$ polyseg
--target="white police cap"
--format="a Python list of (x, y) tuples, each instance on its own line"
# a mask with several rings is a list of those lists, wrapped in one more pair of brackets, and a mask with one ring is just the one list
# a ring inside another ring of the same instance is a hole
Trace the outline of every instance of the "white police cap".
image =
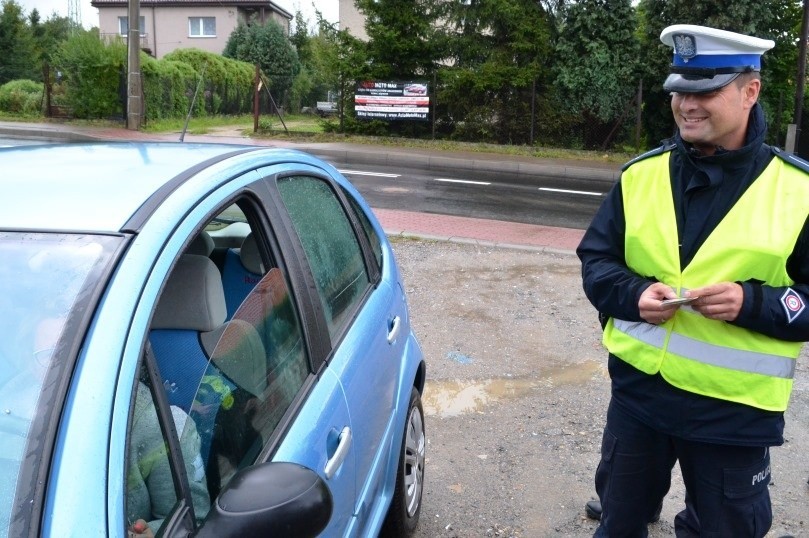
[(723, 87), (745, 72), (759, 71), (761, 67), (761, 55), (775, 45), (773, 41), (708, 27), (693, 25), (672, 25), (662, 31), (660, 38), (663, 43), (674, 48), (674, 53), (670, 73), (663, 86), (664, 90), (671, 92), (690, 93), (703, 93), (713, 91)]

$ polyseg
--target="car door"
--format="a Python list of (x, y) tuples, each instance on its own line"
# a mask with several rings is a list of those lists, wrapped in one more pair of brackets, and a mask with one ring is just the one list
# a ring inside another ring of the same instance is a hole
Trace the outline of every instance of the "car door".
[[(270, 460), (295, 462), (316, 471), (328, 484), (335, 508), (324, 535), (341, 535), (352, 520), (355, 494), (355, 463), (347, 402), (340, 382), (334, 375), (314, 375), (311, 355), (317, 335), (309, 328), (312, 309), (299, 289), (301, 262), (273, 223), (274, 217), (264, 204), (264, 189), (260, 183), (217, 203), (218, 208), (191, 212), (169, 243), (183, 246), (173, 254), (172, 267), (156, 300), (142, 359), (144, 366), (134, 392), (128, 438), (126, 516), (129, 527), (141, 519), (166, 537), (186, 533), (191, 506), (198, 528), (205, 529), (205, 514), (236, 473), (257, 463)], [(231, 317), (226, 308), (210, 307), (220, 301), (224, 304), (225, 261), (237, 235), (253, 237), (260, 261), (258, 272), (244, 279), (253, 285)], [(192, 249), (201, 233), (214, 237), (214, 249), (207, 253)], [(164, 509), (158, 512), (146, 508), (157, 487)], [(146, 416), (152, 432), (146, 437), (156, 451), (149, 451), (143, 435)], [(283, 452), (279, 446), (295, 446), (300, 450)], [(151, 478), (156, 470), (161, 470), (160, 479)], [(211, 275), (222, 276), (222, 282), (215, 282)]]
[(401, 363), (396, 350), (402, 347), (397, 335), (402, 319), (389, 283), (380, 280), (378, 259), (363, 237), (362, 227), (340, 188), (326, 178), (306, 175), (287, 175), (276, 179), (279, 194), (306, 257), (329, 336), (328, 372), (337, 378), (344, 390), (353, 427), (353, 441), (356, 447), (356, 520), (350, 534), (364, 534), (368, 530), (363, 526), (376, 520), (370, 516), (383, 512), (389, 498), (382, 494), (387, 464), (392, 453), (395, 458), (398, 450), (391, 451), (391, 441), (395, 418), (395, 397)]

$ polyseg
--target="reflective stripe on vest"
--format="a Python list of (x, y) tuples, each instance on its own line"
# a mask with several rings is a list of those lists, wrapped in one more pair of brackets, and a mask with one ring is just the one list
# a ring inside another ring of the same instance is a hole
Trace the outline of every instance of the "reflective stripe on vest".
[[(709, 344), (672, 332), (666, 348), (668, 352), (709, 365), (746, 372), (787, 379), (793, 379), (796, 366), (796, 359), (763, 353), (722, 347)], [(615, 319), (615, 325), (616, 329), (633, 337), (640, 341), (659, 349), (663, 349), (668, 332), (666, 328), (643, 322), (632, 322)]]
[[(785, 262), (792, 250), (809, 213), (809, 181), (803, 173), (775, 158), (730, 210), (705, 241), (687, 267), (680, 269), (677, 226), (669, 176), (669, 152), (634, 163), (624, 173), (621, 180), (626, 214), (626, 263), (635, 273), (668, 284), (680, 294), (685, 290), (719, 282), (756, 280), (771, 286), (787, 286), (793, 283), (786, 271)], [(782, 341), (720, 321), (708, 319), (689, 308), (680, 308), (670, 320), (660, 325), (611, 319), (604, 331), (604, 342), (611, 353), (648, 374), (660, 373), (670, 384), (687, 391), (774, 411), (786, 410), (801, 343)]]

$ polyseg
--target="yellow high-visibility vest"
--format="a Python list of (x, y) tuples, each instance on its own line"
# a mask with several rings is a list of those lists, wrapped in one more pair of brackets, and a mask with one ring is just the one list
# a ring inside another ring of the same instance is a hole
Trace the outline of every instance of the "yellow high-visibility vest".
[[(786, 272), (786, 260), (792, 251), (809, 213), (809, 179), (805, 173), (775, 157), (711, 233), (685, 269), (680, 270), (677, 225), (669, 175), (670, 151), (637, 162), (624, 171), (621, 181), (626, 223), (625, 244), (626, 263), (636, 274), (654, 278), (670, 286), (681, 295), (687, 290), (719, 282), (757, 280), (771, 286), (783, 287), (795, 284)], [(611, 319), (605, 328), (603, 340), (610, 352), (647, 374), (660, 373), (667, 382), (686, 391), (773, 411), (786, 410), (792, 388), (796, 360), (802, 344), (780, 340), (721, 321), (707, 319), (686, 305), (662, 325)]]

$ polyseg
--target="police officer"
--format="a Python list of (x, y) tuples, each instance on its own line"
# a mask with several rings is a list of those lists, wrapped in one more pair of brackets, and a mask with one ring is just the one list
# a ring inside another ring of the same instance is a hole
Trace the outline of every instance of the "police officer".
[(764, 537), (772, 523), (769, 447), (783, 444), (784, 418), (801, 343), (809, 338), (809, 168), (806, 163), (765, 144), (766, 124), (759, 104), (761, 56), (774, 42), (697, 25), (674, 25), (663, 30), (660, 41), (674, 48), (673, 63), (663, 88), (670, 92), (677, 133), (660, 147), (626, 164), (619, 181), (607, 196), (578, 247), (585, 293), (599, 312), (610, 317), (602, 338), (608, 350), (612, 390), (595, 482), (603, 513), (595, 536), (647, 536), (647, 526), (669, 486), (672, 467), (678, 460), (689, 501), (674, 521), (677, 536)]

